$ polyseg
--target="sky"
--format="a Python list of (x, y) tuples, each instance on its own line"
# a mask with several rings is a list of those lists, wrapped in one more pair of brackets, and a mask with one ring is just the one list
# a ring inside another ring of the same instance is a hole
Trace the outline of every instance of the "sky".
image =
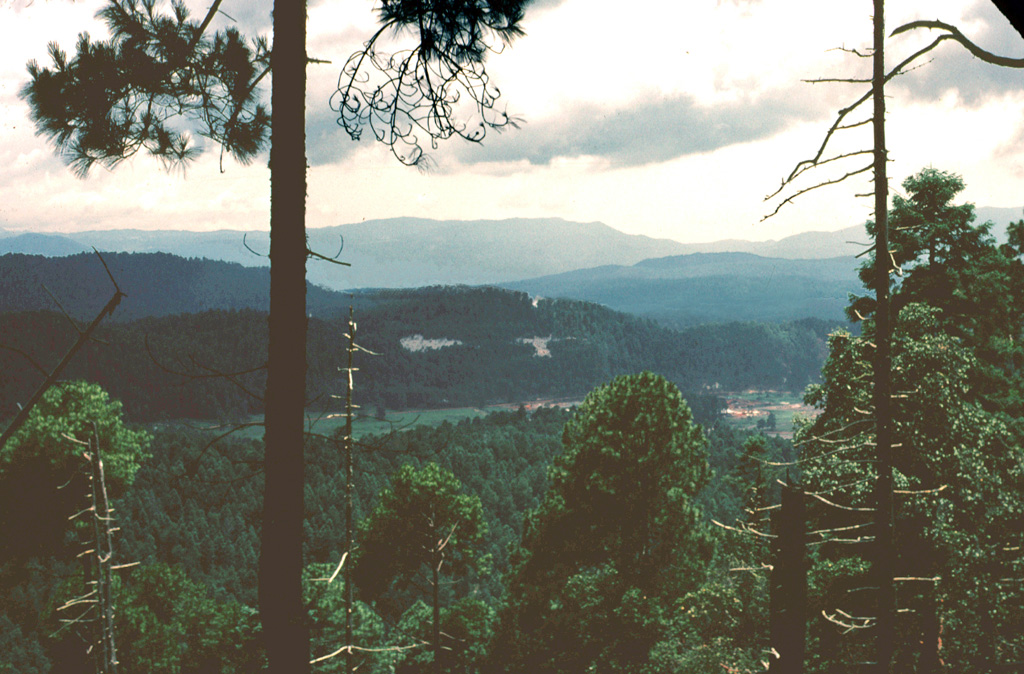
[[(522, 120), (521, 128), (488, 134), (480, 145), (451, 139), (430, 152), (432, 168), (427, 173), (401, 165), (369, 133), (356, 143), (341, 130), (328, 103), (345, 60), (375, 31), (374, 0), (312, 0), (309, 10), (308, 55), (331, 63), (309, 65), (307, 98), (308, 228), (403, 216), (469, 220), (532, 217), (603, 223), (627, 233), (692, 242), (726, 239), (769, 240), (811, 230), (833, 231), (862, 223), (871, 216), (868, 174), (838, 186), (813, 191), (765, 221), (777, 202), (764, 200), (799, 161), (813, 155), (838, 110), (860, 97), (866, 84), (804, 83), (815, 78), (853, 78), (869, 76), (870, 61), (850, 53), (871, 46), (871, 0), (635, 0), (628, 4), (603, 0), (537, 0), (526, 9), (525, 36), (489, 59), (486, 67), (508, 113)], [(54, 41), (70, 52), (80, 31), (104, 38), (105, 28), (94, 15), (105, 4), (99, 0), (0, 0), (0, 229), (49, 233), (99, 229), (269, 229), (269, 174), (265, 154), (246, 167), (226, 158), (222, 167), (213, 144), (184, 172), (167, 173), (155, 159), (139, 154), (111, 170), (95, 167), (85, 180), (74, 177), (44, 137), (36, 136), (25, 102), (18, 97), (30, 58), (47, 66), (47, 42)], [(950, 41), (887, 88), (887, 130), (892, 188), (926, 165), (961, 174), (967, 185), (963, 198), (982, 207), (1024, 207), (1024, 71), (987, 66)], [(887, 1), (887, 27), (918, 19), (939, 19), (956, 25), (981, 47), (1006, 56), (1024, 57), (1024, 41), (989, 0)], [(243, 33), (270, 35), (270, 0), (224, 0), (216, 26), (236, 25)], [(887, 63), (894, 64), (936, 36), (921, 30), (889, 39)], [(836, 137), (836, 152), (870, 148), (869, 126)], [(205, 15), (206, 0), (185, 0), (194, 15)], [(393, 47), (409, 46), (407, 36), (396, 36)]]

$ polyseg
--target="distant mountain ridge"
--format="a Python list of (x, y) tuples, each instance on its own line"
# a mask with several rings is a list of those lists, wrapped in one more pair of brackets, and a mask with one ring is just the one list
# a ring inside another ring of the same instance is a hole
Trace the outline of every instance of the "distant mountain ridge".
[[(654, 319), (670, 327), (683, 328), (703, 323), (758, 320), (772, 323), (810, 318), (842, 322), (848, 294), (860, 289), (852, 259), (788, 260), (761, 257), (747, 253), (700, 253), (642, 260), (632, 266), (606, 265), (504, 284), (500, 287), (549, 298), (566, 298), (597, 303), (622, 312)], [(127, 295), (113, 316), (115, 322), (212, 310), (269, 309), (269, 269), (203, 259), (188, 259), (164, 253), (105, 253), (105, 261)], [(0, 255), (0, 312), (50, 310), (56, 308), (48, 289), (76, 319), (89, 320), (106, 303), (112, 288), (103, 266), (92, 252), (63, 257), (13, 254)], [(308, 284), (307, 313), (324, 319), (345, 310), (353, 295)], [(355, 292), (356, 305), (370, 295), (365, 291)]]
[[(265, 268), (248, 268), (234, 263), (184, 258), (164, 253), (106, 253), (103, 259), (126, 295), (110, 318), (116, 322), (217, 310), (252, 309), (265, 312), (269, 307), (269, 270)], [(24, 311), (57, 310), (50, 292), (71, 316), (82, 321), (90, 321), (111, 297), (113, 287), (103, 266), (92, 252), (62, 257), (14, 254), (0, 255), (0, 313)], [(309, 314), (324, 317), (340, 312), (347, 305), (348, 295), (309, 285), (307, 291), (307, 310)]]
[[(503, 284), (609, 265), (630, 266), (647, 259), (698, 253), (748, 253), (768, 258), (801, 259), (851, 258), (867, 249), (867, 238), (861, 225), (830, 232), (812, 231), (770, 241), (725, 240), (703, 243), (688, 243), (627, 234), (599, 222), (582, 223), (553, 218), (457, 221), (444, 221), (409, 217), (375, 220), (308, 230), (310, 247), (315, 252), (350, 263), (348, 268), (313, 259), (308, 264), (308, 281), (335, 290), (372, 287), (389, 288), (461, 284)], [(56, 257), (91, 250), (144, 253), (168, 253), (187, 258), (208, 258), (253, 267), (268, 266), (269, 234), (263, 231), (220, 230), (208, 232), (177, 230), (98, 230), (59, 234), (17, 233), (0, 229), (0, 254), (19, 253)], [(1005, 224), (1024, 216), (1021, 208), (981, 208), (977, 209), (978, 221), (993, 220), (997, 238), (1004, 238)]]
[(742, 320), (778, 322), (810, 317), (842, 321), (849, 294), (861, 291), (855, 260), (849, 257), (801, 260), (762, 257), (748, 253), (696, 253), (645, 260), (630, 266), (607, 266), (503, 284), (507, 288), (524, 291), (536, 296), (570, 298), (598, 303), (615, 310), (651, 318), (670, 326), (680, 328), (711, 322)]
[[(308, 265), (309, 281), (334, 290), (373, 287), (415, 287), (458, 284), (499, 284), (607, 265), (631, 265), (646, 259), (706, 252), (743, 252), (772, 257), (834, 257), (861, 251), (844, 243), (857, 228), (836, 233), (812, 232), (767, 242), (729, 241), (684, 244), (676, 241), (626, 234), (599, 222), (579, 223), (555, 218), (459, 221), (439, 221), (420, 218), (394, 218), (308, 230), (310, 246), (315, 252), (350, 263), (352, 267), (343, 267), (312, 259)], [(228, 230), (201, 232), (181, 230), (98, 230), (64, 234), (16, 234), (0, 231), (0, 253), (21, 253), (56, 257), (96, 249), (113, 252), (168, 253), (187, 258), (208, 258), (253, 267), (268, 266), (269, 238), (267, 232)]]
[[(309, 281), (336, 290), (370, 287), (415, 287), (437, 285), (497, 283), (606, 264), (631, 264), (646, 258), (685, 252), (685, 245), (670, 240), (625, 234), (601, 223), (577, 223), (556, 219), (531, 219), (460, 221), (437, 221), (418, 218), (397, 218), (307, 230), (310, 248), (316, 252), (352, 264), (347, 268), (312, 259), (307, 266)], [(147, 253), (164, 252), (188, 258), (205, 258), (253, 266), (268, 265), (269, 236), (266, 232), (225, 230), (198, 232), (178, 230), (115, 230), (82, 232), (52, 237), (53, 250), (46, 250), (42, 238), (52, 235), (37, 235), (29, 251), (14, 237), (0, 238), (0, 253), (21, 252), (53, 256), (68, 255), (68, 241), (79, 243), (84, 251), (93, 246), (102, 251)]]

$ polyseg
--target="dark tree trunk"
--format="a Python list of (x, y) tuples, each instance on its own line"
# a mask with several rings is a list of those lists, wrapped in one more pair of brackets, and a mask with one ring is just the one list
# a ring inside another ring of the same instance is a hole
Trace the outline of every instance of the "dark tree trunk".
[(887, 205), (887, 156), (885, 134), (884, 65), (884, 0), (874, 0), (873, 112), (874, 152), (874, 211), (876, 226), (875, 257), (876, 322), (874, 372), (874, 400), (876, 423), (876, 518), (875, 522), (876, 550), (873, 572), (879, 587), (875, 628), (876, 647), (876, 671), (885, 674), (889, 672), (894, 650), (895, 613), (893, 519), (891, 432), (892, 428), (891, 383), (891, 334), (889, 296), (889, 267)]
[(772, 646), (778, 654), (778, 659), (771, 661), (770, 674), (803, 674), (806, 645), (807, 601), (807, 576), (804, 493), (800, 487), (787, 484), (783, 487), (781, 507), (773, 517), (773, 532), (779, 537), (775, 539), (776, 553), (770, 587), (770, 637)]
[(432, 628), (433, 650), (433, 673), (440, 674), (441, 668), (440, 658), (441, 652), (440, 632), (439, 577), (440, 554), (435, 553), (432, 560), (432, 578), (433, 582), (432, 595)]
[(306, 171), (304, 113), (305, 89), (305, 1), (275, 2), (274, 17), (271, 162), (271, 278), (267, 385), (265, 403), (265, 496), (259, 572), (259, 603), (270, 673), (275, 674), (302, 674), (309, 671), (309, 633), (301, 594), (304, 471), (303, 438), (306, 360), (305, 262), (306, 258), (305, 224)]

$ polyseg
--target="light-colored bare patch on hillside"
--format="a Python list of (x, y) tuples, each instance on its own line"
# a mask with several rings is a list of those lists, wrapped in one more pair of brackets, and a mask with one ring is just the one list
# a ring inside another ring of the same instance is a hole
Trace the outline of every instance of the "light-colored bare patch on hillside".
[(550, 335), (546, 337), (535, 336), (533, 337), (522, 337), (517, 339), (518, 343), (530, 344), (534, 347), (535, 351), (534, 357), (551, 357), (551, 354), (547, 344), (554, 338)]
[(443, 338), (427, 339), (421, 334), (411, 335), (400, 339), (400, 345), (407, 350), (411, 352), (418, 352), (428, 350), (436, 350), (447, 347), (464, 344), (461, 340), (455, 339)]

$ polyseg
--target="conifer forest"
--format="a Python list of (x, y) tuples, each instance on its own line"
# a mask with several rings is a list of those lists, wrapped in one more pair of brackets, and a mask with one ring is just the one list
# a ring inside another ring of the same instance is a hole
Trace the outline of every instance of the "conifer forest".
[[(672, 256), (605, 265), (542, 280), (550, 287), (600, 289), (607, 302), (526, 292), (526, 275), (497, 286), (466, 282), (335, 291), (308, 281), (307, 264), (329, 265), (343, 279), (349, 243), (333, 256), (309, 243), (307, 165), (313, 149), (306, 73), (319, 56), (307, 43), (307, 2), (274, 2), (271, 35), (248, 35), (224, 19), (242, 4), (104, 0), (97, 19), (110, 37), (81, 32), (76, 44), (50, 43), (47, 61), (29, 61), (19, 95), (39, 136), (87, 189), (97, 174), (151, 161), (180, 173), (212, 146), (224, 161), (270, 166), (268, 270), (205, 257), (118, 251), (0, 254), (0, 674), (353, 674), (992, 674), (1024, 671), (1024, 218), (1000, 224), (981, 218), (958, 168), (925, 166), (907, 175), (891, 175), (885, 92), (943, 50), (997, 73), (1020, 73), (1024, 60), (977, 43), (966, 28), (931, 19), (886, 26), (884, 0), (859, 0), (874, 31), (867, 48), (842, 48), (865, 67), (855, 79), (833, 73), (813, 86), (841, 83), (854, 93), (807, 150), (763, 206), (769, 220), (820, 191), (870, 187), (862, 253), (815, 266), (802, 259), (772, 258), (772, 278), (744, 276), (739, 267), (765, 261), (711, 252), (685, 271)], [(439, 145), (514, 142), (531, 128), (509, 112), (489, 69), (497, 59), (514, 60), (532, 11), (551, 11), (542, 0), (376, 0), (375, 29), (343, 64), (329, 106), (339, 134), (365, 140), (399, 166), (428, 168)], [(889, 42), (908, 33), (929, 38), (918, 51), (885, 60)], [(1024, 24), (1006, 3), (994, 2), (1024, 39)], [(407, 50), (385, 51), (394, 34), (411, 39)], [(850, 130), (864, 131), (862, 148), (843, 141)]]

